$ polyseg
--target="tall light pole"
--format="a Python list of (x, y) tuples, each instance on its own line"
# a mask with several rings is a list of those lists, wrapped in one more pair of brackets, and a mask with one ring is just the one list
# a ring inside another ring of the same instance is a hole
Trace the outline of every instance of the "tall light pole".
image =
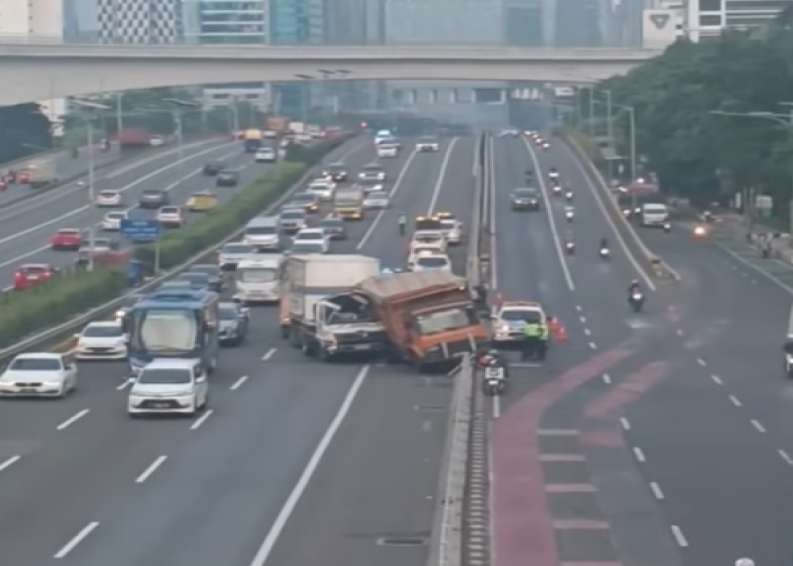
[[(763, 119), (775, 122), (785, 127), (789, 137), (793, 139), (793, 102), (783, 102), (779, 105), (790, 108), (789, 113), (776, 113), (764, 111), (742, 112), (731, 112), (712, 110), (709, 114), (725, 116)], [(793, 242), (793, 160), (790, 160), (789, 167), (790, 181), (788, 210), (789, 220), (789, 230), (791, 242)]]
[[(100, 111), (111, 110), (109, 106), (89, 101), (77, 99), (74, 99), (70, 102), (86, 111), (81, 114), (85, 121), (87, 126), (88, 162), (88, 192), (89, 206), (93, 206), (95, 198), (95, 166), (93, 126), (91, 119), (90, 112), (96, 110)], [(94, 257), (93, 250), (95, 235), (94, 225), (90, 222), (89, 227), (89, 239), (91, 252), (89, 256), (89, 262), (88, 266), (89, 270), (93, 270), (94, 266)]]
[(116, 126), (116, 132), (123, 130), (124, 126), (124, 122), (123, 118), (124, 114), (123, 109), (123, 101), (124, 93), (120, 92), (115, 94)]
[(175, 131), (177, 147), (177, 157), (178, 155), (177, 167), (178, 177), (177, 182), (181, 183), (182, 179), (183, 157), (183, 121), (182, 121), (184, 109), (189, 108), (195, 109), (199, 106), (198, 103), (175, 98), (166, 98), (162, 100), (172, 106), (172, 113), (175, 124)]

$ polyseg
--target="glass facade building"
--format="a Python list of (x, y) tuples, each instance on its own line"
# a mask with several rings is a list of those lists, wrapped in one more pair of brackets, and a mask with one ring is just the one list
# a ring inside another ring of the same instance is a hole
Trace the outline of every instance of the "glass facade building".
[(270, 19), (270, 0), (184, 0), (182, 9), (185, 41), (204, 44), (262, 44), (269, 43)]

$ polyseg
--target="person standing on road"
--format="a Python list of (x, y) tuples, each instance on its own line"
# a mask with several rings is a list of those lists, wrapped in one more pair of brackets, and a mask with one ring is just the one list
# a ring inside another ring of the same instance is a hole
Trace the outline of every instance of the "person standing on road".
[(538, 353), (540, 344), (543, 334), (542, 324), (535, 321), (527, 323), (524, 328), (523, 335), (523, 340), (521, 352), (521, 359), (525, 361), (530, 359)]

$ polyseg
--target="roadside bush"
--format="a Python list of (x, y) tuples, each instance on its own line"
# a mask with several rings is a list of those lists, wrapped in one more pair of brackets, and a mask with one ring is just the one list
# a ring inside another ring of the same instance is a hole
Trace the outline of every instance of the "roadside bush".
[[(122, 295), (127, 288), (125, 267), (98, 267), (93, 272), (70, 272), (32, 289), (0, 295), (0, 348), (6, 348), (33, 334), (63, 323), (77, 315), (98, 307)], [(159, 241), (160, 267), (164, 270), (180, 265), (203, 250), (218, 243), (238, 230), (249, 220), (259, 214), (293, 186), (311, 166), (320, 162), (323, 156), (342, 144), (344, 140), (333, 140), (305, 149), (304, 162), (281, 163), (226, 202), (185, 227), (167, 234)], [(155, 249), (152, 244), (135, 249), (134, 256), (152, 270), (155, 259)]]

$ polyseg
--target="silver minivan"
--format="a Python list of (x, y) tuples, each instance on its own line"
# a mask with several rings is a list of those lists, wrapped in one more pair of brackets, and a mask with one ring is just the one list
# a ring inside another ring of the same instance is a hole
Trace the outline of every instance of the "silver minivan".
[(249, 221), (245, 229), (243, 236), (243, 242), (258, 249), (275, 249), (279, 248), (279, 219), (276, 217), (256, 217)]

